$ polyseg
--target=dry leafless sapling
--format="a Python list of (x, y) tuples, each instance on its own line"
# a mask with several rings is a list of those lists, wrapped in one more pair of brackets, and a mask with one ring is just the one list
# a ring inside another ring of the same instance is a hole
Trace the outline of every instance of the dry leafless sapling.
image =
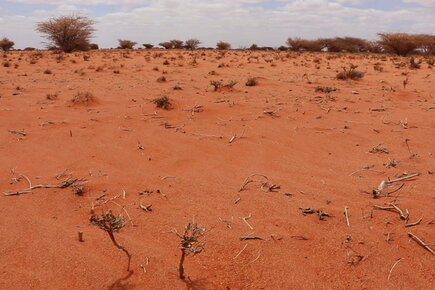
[(109, 236), (114, 245), (119, 249), (121, 249), (126, 254), (128, 258), (128, 262), (127, 271), (130, 271), (130, 267), (131, 257), (132, 256), (125, 247), (117, 242), (114, 235), (115, 232), (119, 232), (119, 230), (125, 226), (125, 222), (122, 215), (114, 216), (111, 210), (107, 210), (99, 216), (92, 215), (89, 220), (90, 220), (91, 224), (98, 226), (101, 229), (108, 233)]
[(205, 229), (201, 228), (195, 223), (189, 222), (185, 227), (183, 234), (175, 233), (180, 239), (180, 243), (181, 255), (179, 265), (179, 278), (184, 280), (186, 278), (184, 272), (184, 261), (186, 256), (190, 254), (195, 255), (201, 253), (204, 248), (205, 243), (198, 239), (205, 235)]

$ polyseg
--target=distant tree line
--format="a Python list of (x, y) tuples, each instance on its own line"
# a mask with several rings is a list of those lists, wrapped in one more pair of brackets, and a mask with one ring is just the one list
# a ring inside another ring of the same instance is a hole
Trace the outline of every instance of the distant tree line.
[[(375, 41), (371, 41), (354, 37), (321, 38), (313, 40), (298, 38), (288, 38), (285, 45), (276, 48), (282, 51), (302, 51), (319, 52), (321, 51), (359, 53), (363, 52), (378, 53), (392, 53), (403, 56), (415, 53), (430, 55), (435, 55), (435, 35), (427, 34), (385, 33), (378, 33), (379, 40)], [(91, 43), (90, 41), (95, 31), (94, 26), (95, 22), (90, 18), (82, 16), (62, 16), (51, 18), (37, 24), (36, 31), (44, 35), (48, 42), (46, 48), (60, 50), (66, 52), (89, 50), (99, 48), (97, 44)], [(185, 41), (175, 39), (160, 43), (157, 45), (164, 49), (184, 49), (191, 50), (198, 49), (201, 42), (197, 39), (193, 38)], [(118, 49), (132, 49), (138, 44), (136, 42), (124, 39), (119, 39)], [(5, 37), (0, 40), (0, 49), (6, 51), (13, 48), (14, 42)], [(231, 44), (220, 40), (216, 45), (216, 49), (221, 50), (226, 50), (231, 49)], [(247, 48), (250, 50), (276, 50), (272, 47), (259, 47), (256, 43)], [(151, 49), (155, 47), (154, 44), (146, 43), (142, 45), (146, 49)], [(27, 51), (32, 48), (26, 48)]]

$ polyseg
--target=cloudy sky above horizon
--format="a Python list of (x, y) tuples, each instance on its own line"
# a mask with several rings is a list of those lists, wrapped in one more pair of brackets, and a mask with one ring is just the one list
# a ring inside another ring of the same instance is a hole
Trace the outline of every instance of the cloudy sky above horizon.
[(282, 46), (288, 37), (316, 38), (320, 37), (351, 36), (375, 39), (378, 32), (435, 33), (435, 0), (258, 0), (101, 0), (0, 0), (0, 37), (8, 37), (16, 43), (15, 48), (34, 47), (43, 47), (44, 38), (34, 30), (37, 23), (52, 17), (64, 15), (86, 15), (96, 20), (96, 32), (93, 41), (103, 47), (117, 47), (117, 39), (127, 39), (141, 43), (151, 43), (155, 44), (172, 39), (182, 39), (196, 38), (202, 41), (202, 45), (214, 47), (216, 42), (220, 40), (230, 42), (234, 48), (245, 47), (255, 43), (261, 46)]

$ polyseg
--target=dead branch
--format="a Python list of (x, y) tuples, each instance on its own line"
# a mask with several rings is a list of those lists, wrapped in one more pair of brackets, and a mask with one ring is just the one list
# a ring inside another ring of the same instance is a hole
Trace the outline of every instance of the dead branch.
[(400, 218), (403, 220), (407, 221), (409, 218), (409, 213), (408, 213), (405, 215), (403, 211), (393, 203), (389, 203), (388, 205), (390, 206), (386, 207), (376, 205), (373, 205), (373, 207), (377, 209), (391, 211), (399, 213)]
[(349, 219), (348, 208), (346, 205), (344, 208), (344, 213), (346, 221), (347, 226), (350, 227), (350, 223)]
[(299, 208), (302, 212), (303, 215), (312, 214), (316, 214), (318, 215), (320, 220), (324, 220), (326, 216), (327, 217), (331, 217), (333, 216), (327, 213), (322, 211), (323, 210), (319, 210), (308, 208)]
[(393, 270), (398, 263), (402, 260), (404, 260), (404, 258), (399, 258), (393, 265), (389, 272), (389, 274), (387, 280), (390, 280), (391, 275)]
[(405, 227), (410, 227), (415, 226), (420, 224), (423, 219), (424, 218), (421, 218), (415, 222), (411, 223), (405, 224)]
[(87, 180), (83, 178), (80, 179), (76, 178), (69, 178), (57, 185), (48, 185), (44, 184), (38, 185), (34, 185), (32, 186), (30, 181), (27, 177), (23, 175), (27, 180), (28, 181), (30, 186), (27, 188), (23, 190), (19, 191), (11, 191), (3, 192), (3, 195), (7, 196), (11, 196), (30, 193), (35, 189), (44, 188), (64, 188), (69, 187), (77, 183), (79, 183), (83, 184)]
[(24, 130), (20, 131), (14, 130), (8, 130), (10, 133), (14, 134), (23, 135), (21, 136), (26, 136), (26, 132), (25, 134)]
[[(408, 180), (412, 178), (416, 177), (420, 175), (420, 173), (415, 173), (403, 177), (391, 180), (385, 180), (381, 181), (381, 182), (377, 188), (372, 191), (373, 197), (375, 198), (379, 198), (381, 195), (383, 190), (389, 187), (393, 184), (399, 181)], [(398, 190), (393, 191), (394, 192)]]
[(265, 240), (265, 241), (268, 239), (261, 238), (263, 237), (255, 236), (242, 236), (241, 235), (240, 240)]
[(435, 255), (435, 252), (431, 249), (429, 245), (424, 242), (418, 237), (412, 233), (410, 232), (408, 232), (408, 236), (410, 237), (420, 245), (423, 247), (433, 255)]

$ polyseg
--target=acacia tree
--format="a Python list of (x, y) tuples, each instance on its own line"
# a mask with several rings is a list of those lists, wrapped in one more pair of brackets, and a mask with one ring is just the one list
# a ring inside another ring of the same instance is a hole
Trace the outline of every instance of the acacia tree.
[(192, 50), (197, 49), (199, 45), (201, 42), (197, 39), (190, 39), (185, 41), (185, 46), (187, 49), (191, 49)]
[(0, 40), (0, 49), (1, 49), (5, 51), (7, 51), (11, 49), (15, 44), (14, 42), (10, 40), (6, 37), (4, 37), (4, 38)]
[(384, 51), (394, 53), (401, 56), (405, 56), (413, 52), (418, 46), (418, 42), (415, 36), (410, 34), (402, 33), (378, 33), (378, 35), (381, 39), (379, 43), (384, 49)]
[(119, 44), (119, 47), (117, 48), (124, 49), (133, 49), (133, 48), (137, 43), (138, 42), (134, 42), (129, 40), (125, 40), (120, 39), (118, 40)]
[(183, 43), (184, 43), (183, 41), (174, 39), (175, 40), (170, 40), (169, 42), (171, 43), (173, 48), (176, 49), (182, 49), (183, 47)]
[(41, 33), (49, 40), (48, 47), (55, 47), (65, 52), (70, 52), (79, 50), (88, 50), (90, 47), (90, 40), (92, 37), (95, 30), (93, 26), (95, 22), (90, 18), (83, 16), (61, 16), (57, 17), (51, 18), (46, 21), (38, 23), (36, 30)]

